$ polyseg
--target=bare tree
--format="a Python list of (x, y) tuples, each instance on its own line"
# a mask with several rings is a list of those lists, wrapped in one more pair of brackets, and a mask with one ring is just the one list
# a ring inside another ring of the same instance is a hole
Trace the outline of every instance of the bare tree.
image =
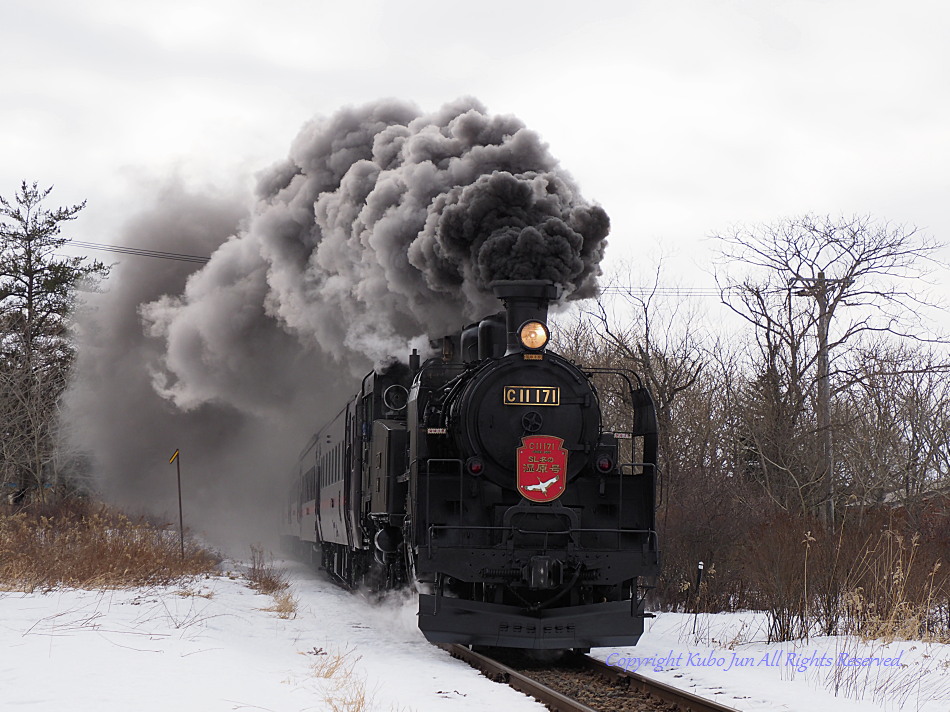
[[(572, 326), (568, 346), (573, 350), (584, 349), (583, 362), (603, 367), (626, 369), (639, 375), (651, 393), (656, 406), (659, 438), (660, 469), (658, 499), (661, 527), (669, 526), (680, 492), (689, 486), (684, 477), (701, 477), (707, 466), (702, 460), (722, 444), (721, 436), (710, 434), (711, 423), (697, 421), (695, 415), (707, 404), (689, 403), (698, 398), (699, 386), (705, 366), (704, 335), (699, 328), (700, 319), (695, 305), (674, 294), (671, 298), (663, 279), (661, 262), (642, 279), (630, 266), (622, 266), (613, 282), (605, 288), (607, 295), (585, 303)], [(606, 381), (597, 383), (608, 427), (626, 410), (621, 407), (624, 395), (616, 382)], [(715, 408), (724, 401), (721, 390), (713, 402)], [(704, 380), (703, 389), (711, 386)]]
[[(722, 266), (718, 278), (724, 303), (753, 326), (759, 348), (758, 361), (764, 380), (774, 393), (773, 404), (784, 404), (787, 408), (771, 408), (769, 418), (798, 418), (804, 427), (812, 420), (818, 455), (817, 464), (805, 451), (771, 464), (785, 468), (786, 480), (801, 484), (802, 506), (813, 506), (818, 487), (819, 512), (828, 526), (834, 523), (835, 471), (831, 415), (833, 391), (847, 386), (835, 362), (842, 354), (872, 334), (889, 334), (922, 340), (932, 339), (920, 317), (933, 303), (919, 290), (931, 268), (941, 265), (935, 255), (942, 246), (913, 228), (877, 222), (866, 216), (835, 218), (807, 216), (717, 236)], [(784, 446), (773, 439), (763, 430), (770, 442), (758, 442), (759, 453)]]
[[(697, 562), (705, 561), (708, 575), (704, 588), (705, 606), (741, 605), (748, 600), (742, 583), (741, 546), (748, 510), (760, 504), (757, 490), (749, 487), (742, 476), (744, 451), (739, 444), (740, 420), (736, 399), (744, 365), (729, 340), (712, 338), (704, 327), (708, 323), (698, 307), (664, 282), (661, 264), (647, 276), (628, 268), (606, 288), (607, 295), (583, 305), (560, 338), (559, 349), (586, 365), (629, 369), (639, 374), (651, 391), (657, 406), (661, 459), (657, 523), (664, 549), (664, 569), (656, 590), (658, 600), (669, 606), (682, 605), (684, 594), (693, 597)], [(607, 429), (630, 429), (617, 422), (623, 412), (620, 393), (612, 391), (610, 381), (597, 382)]]
[(595, 329), (615, 365), (628, 368), (642, 375), (654, 398), (660, 430), (660, 450), (666, 460), (671, 456), (672, 444), (669, 438), (672, 409), (678, 396), (695, 383), (703, 369), (702, 337), (698, 333), (696, 313), (687, 302), (679, 298), (667, 299), (661, 293), (662, 261), (656, 268), (643, 288), (631, 287), (633, 270), (628, 267), (619, 272), (623, 276), (607, 287), (616, 300), (616, 306), (611, 306), (603, 296), (581, 311), (584, 318), (596, 325)]
[(835, 420), (840, 423), (838, 446), (840, 453), (838, 468), (842, 493), (857, 504), (870, 505), (884, 503), (901, 504), (911, 515), (926, 496), (950, 486), (950, 364), (932, 349), (918, 344), (879, 344), (875, 348), (859, 350), (853, 357), (853, 365), (855, 386), (842, 393), (838, 400)]

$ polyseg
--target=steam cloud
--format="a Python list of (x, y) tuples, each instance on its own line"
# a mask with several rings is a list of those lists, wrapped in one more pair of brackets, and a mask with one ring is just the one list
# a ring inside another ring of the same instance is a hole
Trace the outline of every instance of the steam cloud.
[(450, 104), (431, 116), (421, 116), (406, 103), (386, 102), (341, 111), (328, 120), (309, 123), (294, 141), (289, 156), (260, 177), (258, 205), (244, 230), (217, 249), (208, 265), (190, 279), (183, 295), (159, 300), (142, 308), (152, 336), (167, 341), (164, 369), (156, 374), (159, 390), (183, 409), (220, 400), (243, 410), (270, 409), (280, 404), (295, 384), (279, 379), (301, 348), (320, 350), (356, 375), (425, 341), (499, 309), (487, 285), (495, 279), (544, 278), (560, 284), (568, 295), (593, 295), (609, 224), (603, 209), (586, 203), (537, 135), (512, 116), (489, 116), (478, 103), (468, 100)]
[[(205, 504), (250, 482), (251, 499), (273, 486), (287, 462), (274, 462), (274, 453), (295, 455), (308, 432), (342, 404), (354, 376), (460, 326), (500, 308), (487, 285), (497, 279), (549, 279), (561, 285), (568, 299), (594, 295), (610, 224), (603, 209), (586, 202), (537, 135), (512, 116), (490, 116), (480, 104), (470, 99), (452, 103), (427, 116), (406, 103), (388, 101), (342, 110), (331, 118), (308, 123), (293, 142), (288, 157), (259, 176), (256, 201), (249, 212), (238, 199), (206, 201), (177, 189), (163, 195), (157, 206), (129, 225), (124, 242), (161, 250), (212, 255), (200, 270), (178, 263), (161, 268), (121, 264), (109, 282), (110, 292), (93, 298), (94, 309), (80, 320), (80, 356), (67, 403), (73, 441), (94, 452), (105, 488), (126, 500), (157, 496), (156, 474), (140, 464), (143, 452), (191, 443), (206, 475), (201, 479)], [(267, 433), (275, 431), (290, 442), (277, 443)]]

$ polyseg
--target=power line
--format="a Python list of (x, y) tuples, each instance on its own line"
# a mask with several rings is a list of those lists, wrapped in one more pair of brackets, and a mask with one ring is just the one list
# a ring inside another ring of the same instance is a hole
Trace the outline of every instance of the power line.
[[(690, 287), (660, 287), (609, 286), (601, 288), (601, 293), (605, 295), (656, 296), (691, 297), (721, 297), (723, 292), (716, 288)], [(63, 245), (116, 253), (205, 264), (209, 261), (209, 257), (132, 247), (72, 240)]]
[(645, 287), (623, 286), (609, 286), (601, 289), (602, 293), (608, 295), (625, 295), (641, 297), (649, 296), (698, 297), (721, 297), (722, 291), (717, 288), (689, 287)]
[(201, 256), (131, 247), (71, 240), (63, 246), (68, 246), (125, 254), (197, 263), (207, 263), (210, 258)]

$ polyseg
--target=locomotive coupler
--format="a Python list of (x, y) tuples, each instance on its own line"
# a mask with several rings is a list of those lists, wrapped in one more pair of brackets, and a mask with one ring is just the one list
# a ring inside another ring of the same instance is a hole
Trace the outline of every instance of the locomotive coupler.
[(528, 583), (530, 589), (535, 590), (540, 590), (552, 588), (555, 584), (555, 569), (560, 569), (560, 562), (549, 556), (532, 556), (529, 561), (529, 565), (525, 567), (524, 576)]

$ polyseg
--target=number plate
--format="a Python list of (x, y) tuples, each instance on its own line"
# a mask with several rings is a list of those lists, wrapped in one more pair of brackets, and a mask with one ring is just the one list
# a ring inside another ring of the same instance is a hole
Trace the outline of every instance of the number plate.
[(559, 406), (560, 392), (559, 387), (531, 386), (505, 386), (503, 393), (503, 401), (505, 405), (528, 406)]

